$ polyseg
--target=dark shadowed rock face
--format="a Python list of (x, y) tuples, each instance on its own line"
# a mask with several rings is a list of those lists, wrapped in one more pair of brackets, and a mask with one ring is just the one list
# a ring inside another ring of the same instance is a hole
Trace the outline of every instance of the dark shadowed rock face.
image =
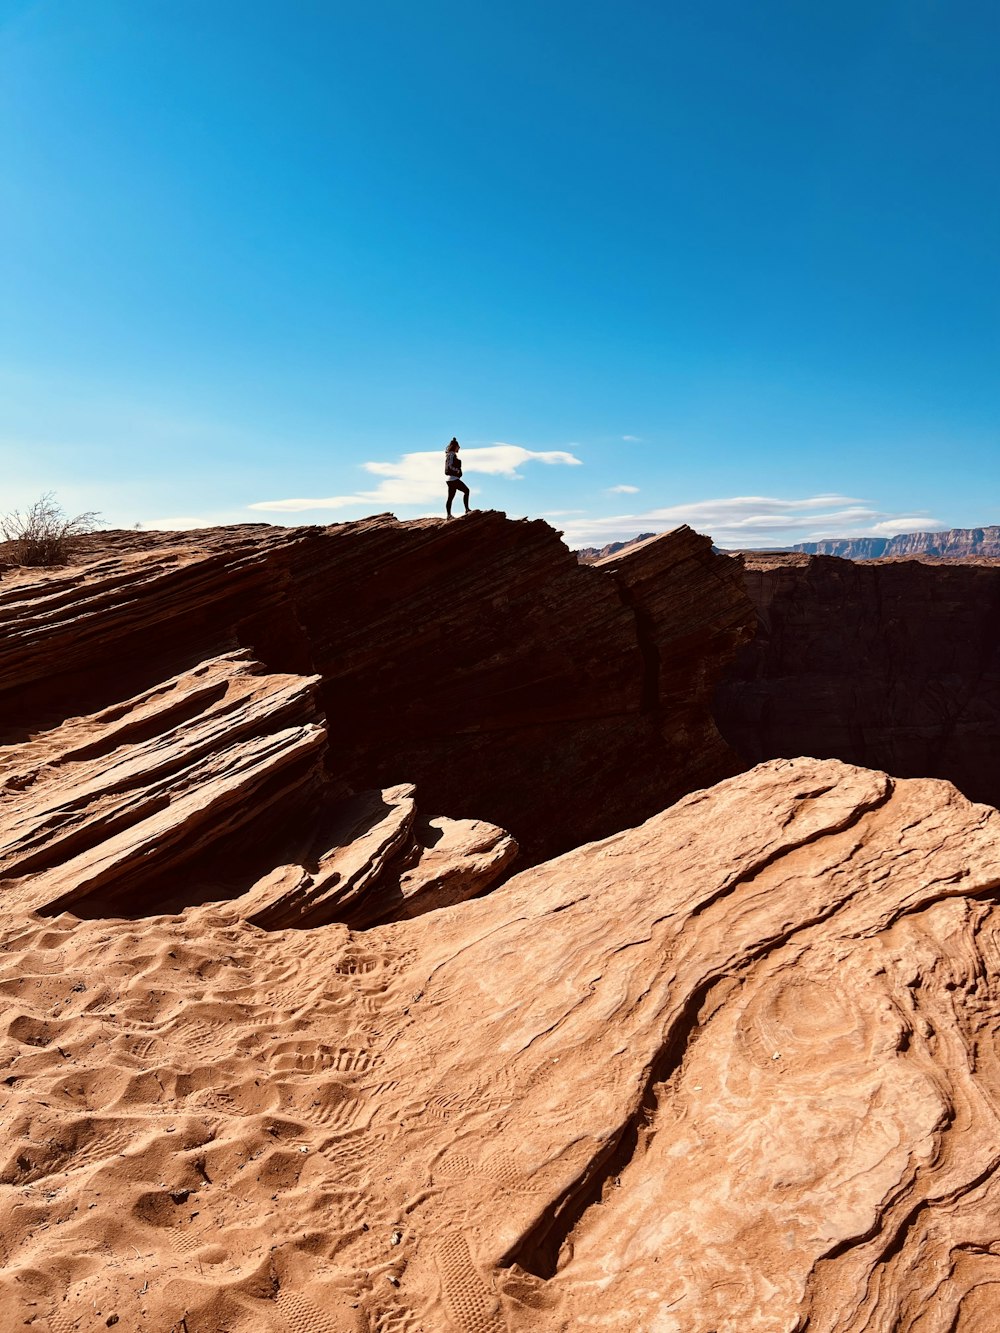
[(946, 777), (973, 799), (1000, 805), (1000, 563), (850, 562), (825, 556), (746, 556), (745, 584), (758, 612), (759, 630), (753, 641), (742, 649), (717, 694), (715, 716), (723, 735), (747, 762), (805, 754), (835, 758), (879, 768), (899, 776)]
[(312, 772), (317, 755), (331, 796), (415, 782), (428, 814), (489, 821), (513, 833), (531, 861), (629, 825), (739, 766), (710, 719), (710, 694), (719, 670), (751, 631), (753, 615), (736, 562), (712, 554), (709, 541), (685, 528), (650, 541), (599, 569), (582, 567), (545, 522), (509, 522), (501, 514), (482, 513), (450, 523), (435, 519), (401, 523), (389, 515), (322, 529), (239, 528), (180, 534), (102, 533), (83, 548), (81, 564), (49, 571), (11, 571), (0, 580), (0, 742), (22, 742), (70, 717), (129, 714), (129, 702), (225, 654), (248, 651), (263, 673), (313, 677), (295, 725), (323, 726), (326, 736), (305, 742), (301, 757), (260, 769), (270, 804), (289, 796), (276, 773)]

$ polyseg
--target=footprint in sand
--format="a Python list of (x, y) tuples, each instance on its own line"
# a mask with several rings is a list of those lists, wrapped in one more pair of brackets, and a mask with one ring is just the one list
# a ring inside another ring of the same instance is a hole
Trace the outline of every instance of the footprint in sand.
[(44, 1020), (28, 1014), (22, 1014), (15, 1017), (7, 1027), (7, 1035), (21, 1044), (37, 1048), (43, 1048), (64, 1038), (68, 1040), (74, 1033), (76, 1025)]
[(384, 967), (384, 961), (380, 956), (360, 953), (345, 953), (337, 960), (332, 969), (336, 974), (350, 976), (369, 976)]
[(475, 1115), (487, 1114), (495, 1115), (497, 1111), (508, 1108), (512, 1099), (510, 1077), (508, 1071), (501, 1071), (495, 1075), (491, 1074), (479, 1078), (471, 1089), (445, 1093), (429, 1098), (425, 1107), (419, 1108), (424, 1119), (433, 1123), (443, 1124), (455, 1119), (465, 1119)]
[(217, 1058), (222, 1052), (219, 1047), (228, 1046), (228, 1042), (223, 1040), (223, 1029), (221, 1025), (211, 1026), (203, 1022), (197, 1020), (181, 1023), (174, 1031), (174, 1036), (180, 1040), (184, 1053), (200, 1059)]
[(115, 1040), (115, 1048), (119, 1050), (128, 1058), (144, 1063), (156, 1049), (157, 1039), (136, 1033), (124, 1033)]
[(343, 1048), (337, 1049), (316, 1041), (291, 1041), (279, 1044), (272, 1049), (271, 1056), (273, 1067), (276, 1072), (300, 1073), (312, 1073), (329, 1070), (347, 1074), (362, 1073), (372, 1066), (373, 1060), (371, 1053), (365, 1049)]
[(501, 1313), (498, 1299), (475, 1267), (466, 1238), (459, 1233), (453, 1233), (442, 1241), (436, 1255), (436, 1261), (442, 1284), (442, 1294), (447, 1311), (455, 1326), (465, 1333), (507, 1333), (507, 1324)]
[(275, 1303), (277, 1308), (285, 1319), (290, 1333), (345, 1333), (342, 1323), (335, 1323), (328, 1315), (309, 1299), (297, 1293), (282, 1290), (277, 1297)]
[(310, 1089), (306, 1098), (301, 1095), (287, 1098), (286, 1108), (307, 1121), (335, 1136), (347, 1135), (367, 1126), (377, 1108), (372, 1098), (360, 1097), (344, 1083), (336, 1082), (317, 1089)]
[(395, 1304), (379, 1313), (376, 1320), (375, 1333), (426, 1333), (427, 1326), (416, 1318), (412, 1310), (399, 1304)]
[(24, 1185), (54, 1176), (69, 1173), (115, 1157), (134, 1143), (135, 1133), (133, 1128), (103, 1130), (99, 1124), (88, 1124), (85, 1138), (79, 1143), (44, 1145), (42, 1153), (37, 1155), (32, 1146), (26, 1144), (3, 1173), (1, 1183)]
[(372, 1146), (363, 1138), (353, 1141), (341, 1138), (339, 1142), (334, 1139), (322, 1144), (319, 1151), (334, 1172), (334, 1177), (339, 1185), (360, 1183), (364, 1177), (368, 1164), (365, 1151)]

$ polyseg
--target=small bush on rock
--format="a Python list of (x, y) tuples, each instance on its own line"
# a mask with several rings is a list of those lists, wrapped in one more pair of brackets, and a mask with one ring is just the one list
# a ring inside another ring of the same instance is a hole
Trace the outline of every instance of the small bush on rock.
[(0, 518), (0, 532), (9, 544), (5, 556), (8, 563), (27, 566), (52, 566), (66, 563), (71, 556), (77, 539), (101, 526), (99, 513), (92, 511), (68, 518), (56, 500), (53, 493), (49, 491), (23, 512), (13, 511)]

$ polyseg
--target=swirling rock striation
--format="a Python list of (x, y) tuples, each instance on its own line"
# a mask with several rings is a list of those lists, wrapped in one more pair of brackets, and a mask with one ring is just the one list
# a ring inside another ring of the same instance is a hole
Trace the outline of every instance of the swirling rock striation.
[(564, 1333), (586, 1327), (624, 1333), (986, 1333), (994, 1316), (1000, 1240), (1000, 815), (935, 780), (900, 781), (836, 761), (775, 761), (688, 797), (642, 825), (523, 871), (484, 898), (372, 929), (262, 930), (250, 923), (254, 894), (141, 921), (40, 917), (15, 905), (0, 917), (0, 1096), (6, 1134), (0, 1169), (0, 1327), (70, 1329), (82, 1321), (140, 1329), (417, 1333)]

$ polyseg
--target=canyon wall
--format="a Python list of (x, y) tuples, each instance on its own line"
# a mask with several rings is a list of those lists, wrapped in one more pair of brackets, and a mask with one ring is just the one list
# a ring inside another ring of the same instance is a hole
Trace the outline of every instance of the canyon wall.
[(979, 528), (907, 533), (888, 538), (874, 537), (828, 539), (816, 542), (795, 544), (791, 549), (797, 552), (835, 556), (851, 559), (859, 559), (926, 556), (950, 559), (976, 557), (991, 559), (1000, 559), (1000, 526), (993, 525)]
[(716, 695), (715, 716), (722, 732), (747, 763), (806, 754), (863, 764), (903, 776), (945, 777), (972, 799), (1000, 803), (1000, 563), (849, 562), (831, 556), (746, 555), (745, 581), (758, 614), (758, 634), (742, 650)]

